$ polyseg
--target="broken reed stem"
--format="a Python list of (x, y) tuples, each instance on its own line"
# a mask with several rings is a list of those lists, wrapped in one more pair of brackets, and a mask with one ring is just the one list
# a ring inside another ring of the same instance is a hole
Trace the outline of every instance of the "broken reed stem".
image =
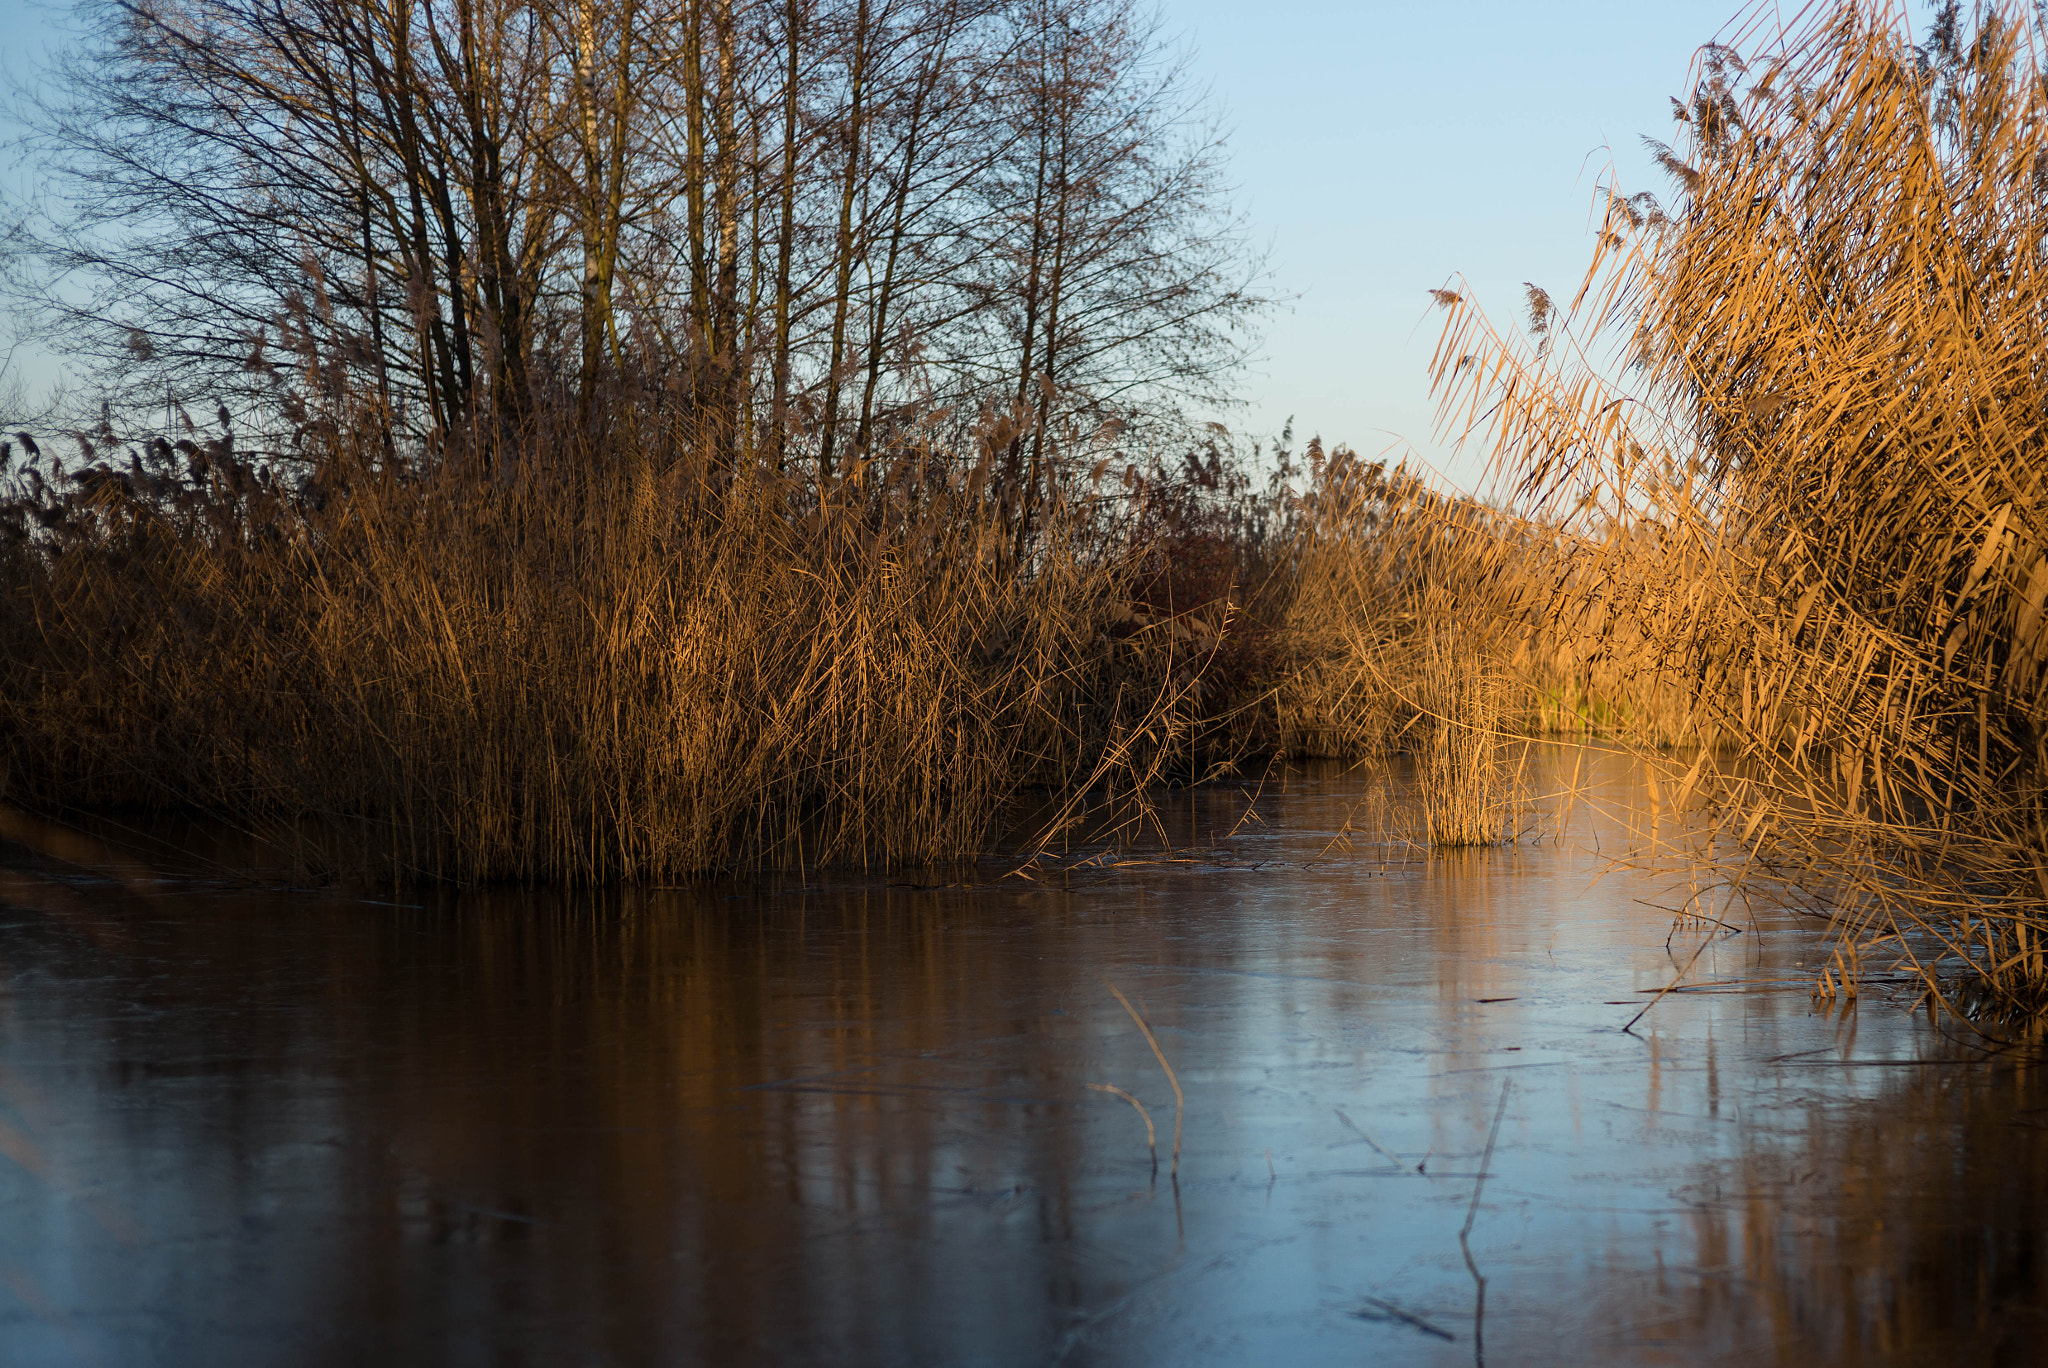
[(1491, 1128), (1465, 1221), (1460, 1232), (1461, 1241), (1468, 1237), (1474, 1223), (1501, 1123), (1512, 1080), (1504, 1079)]
[(1115, 1085), (1091, 1083), (1086, 1085), (1089, 1089), (1109, 1093), (1122, 1098), (1137, 1110), (1146, 1127), (1152, 1168), (1156, 1176), (1157, 1160), (1156, 1131), (1148, 1110), (1136, 1097)]
[(1699, 943), (1692, 955), (1674, 978), (1660, 989), (1652, 999), (1620, 1029), (1625, 1033), (1631, 1033), (1634, 1026), (1671, 991), (1682, 982), (1704, 950), (1715, 938), (1712, 932), (1703, 932)]
[(1176, 1101), (1175, 1131), (1170, 1176), (1176, 1177), (1181, 1146), (1184, 1098), (1176, 1073), (1166, 1058), (1150, 1027), (1124, 994), (1112, 983), (1104, 979), (1104, 985), (1117, 999), (1140, 1030), (1166, 1075), (1174, 1093)]

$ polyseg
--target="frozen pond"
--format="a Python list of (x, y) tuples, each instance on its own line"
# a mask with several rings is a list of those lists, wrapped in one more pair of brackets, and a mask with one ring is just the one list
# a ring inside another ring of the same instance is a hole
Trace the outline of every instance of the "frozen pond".
[[(1333, 839), (1369, 803), (1372, 775), (1275, 779), (1240, 832), (1235, 791), (1199, 791), (1167, 816), (1214, 859), (1070, 867), (951, 889), (847, 877), (683, 890), (362, 898), (246, 888), (136, 860), (101, 839), (8, 815), (0, 876), (0, 1360), (8, 1364), (1028, 1364), (1893, 1363), (2028, 1362), (2048, 1327), (2048, 1095), (2038, 1067), (1872, 996), (1829, 1012), (1808, 991), (1821, 928), (1767, 908), (1744, 934), (1672, 926), (1684, 879), (1620, 867), (1637, 780), (1626, 761), (1594, 757), (1595, 787), (1556, 841), (1434, 859)], [(1178, 1181), (1169, 1175), (1174, 1093), (1112, 985), (1146, 1015), (1186, 1094)], [(1688, 984), (1621, 1029), (1706, 938)], [(1156, 1179), (1138, 1111), (1097, 1083), (1134, 1094), (1160, 1129)]]

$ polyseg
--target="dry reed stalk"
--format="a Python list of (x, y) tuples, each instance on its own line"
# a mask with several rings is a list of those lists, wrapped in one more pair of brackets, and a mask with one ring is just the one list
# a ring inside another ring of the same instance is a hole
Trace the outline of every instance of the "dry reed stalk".
[(1152, 1169), (1156, 1178), (1157, 1160), (1157, 1142), (1156, 1129), (1148, 1109), (1135, 1096), (1115, 1085), (1090, 1083), (1085, 1086), (1089, 1089), (1103, 1092), (1122, 1098), (1137, 1111), (1146, 1127)]
[[(1170, 1176), (1176, 1179), (1181, 1147), (1184, 1098), (1177, 1074), (1166, 1058), (1150, 1026), (1125, 995), (1114, 985), (1105, 980), (1104, 985), (1117, 999), (1138, 1027), (1162, 1068), (1174, 1093), (1176, 1101), (1175, 1127)], [(1146, 1118), (1149, 1134), (1151, 1125), (1148, 1113)]]

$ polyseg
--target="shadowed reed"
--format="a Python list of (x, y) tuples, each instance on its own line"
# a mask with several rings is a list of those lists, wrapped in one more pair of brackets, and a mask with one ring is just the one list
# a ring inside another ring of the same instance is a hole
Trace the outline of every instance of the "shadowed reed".
[(1118, 534), (1053, 501), (1027, 566), (983, 484), (988, 462), (907, 462), (816, 493), (770, 477), (719, 481), (682, 447), (646, 443), (478, 473), (453, 462), (425, 474), (394, 471), (343, 445), (298, 483), (238, 460), (226, 435), (178, 454), (162, 445), (64, 472), (40, 450), (15, 470), (0, 557), (7, 598), (0, 724), (12, 797), (41, 805), (178, 804), (214, 812), (293, 846), (303, 863), (357, 875), (584, 881), (766, 866), (945, 861), (980, 853), (1029, 784), (1065, 793), (1058, 819), (1069, 822), (1155, 780), (1186, 739), (1194, 682), (1221, 626), (1194, 612), (1137, 620), (1129, 603), (1130, 558)]

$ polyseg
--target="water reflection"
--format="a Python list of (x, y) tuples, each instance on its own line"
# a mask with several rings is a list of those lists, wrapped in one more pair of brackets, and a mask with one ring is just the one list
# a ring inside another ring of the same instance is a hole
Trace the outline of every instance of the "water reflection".
[[(1226, 864), (1093, 869), (963, 889), (890, 888), (885, 881), (380, 902), (226, 889), (15, 823), (0, 902), (0, 1358), (9, 1363), (1013, 1363), (1472, 1362), (1476, 1286), (1457, 1237), (1469, 1214), (1491, 1362), (2024, 1362), (2041, 1332), (2045, 1095), (2035, 1067), (1979, 1052), (1876, 1000), (1832, 1016), (1783, 988), (1815, 954), (1815, 927), (1767, 914), (1745, 935), (1712, 934), (1690, 978), (1721, 990), (1667, 995), (1630, 1036), (1617, 1030), (1701, 943), (1658, 910), (1691, 896), (1682, 879), (1609, 869), (1627, 831), (1586, 804), (1563, 843), (1433, 862), (1333, 840), (1367, 781), (1322, 776), (1269, 787)], [(1138, 1115), (1092, 1083), (1129, 1089), (1170, 1136), (1174, 1101), (1151, 1051), (1104, 983), (1127, 992), (1180, 1072), (1188, 1107), (1180, 1182), (1152, 1176)], [(1173, 815), (1199, 838), (1235, 824), (1230, 795), (1203, 794)], [(1480, 1203), (1471, 1200), (1503, 1085), (1506, 1111)], [(1599, 773), (1610, 805), (1640, 796), (1619, 760)]]

